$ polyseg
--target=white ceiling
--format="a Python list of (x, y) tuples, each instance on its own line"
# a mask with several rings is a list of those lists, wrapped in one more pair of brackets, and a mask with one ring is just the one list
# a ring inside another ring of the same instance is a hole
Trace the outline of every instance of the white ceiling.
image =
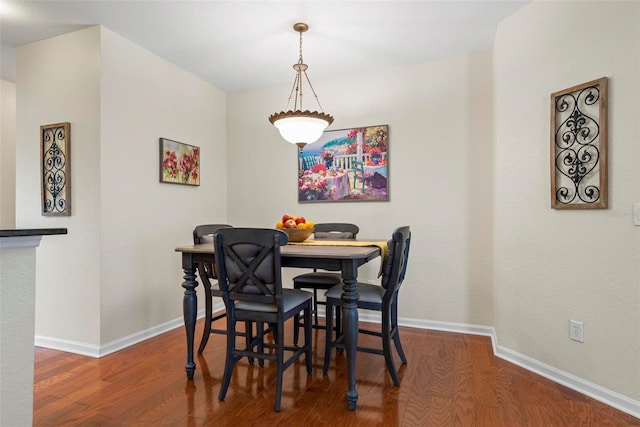
[(226, 92), (292, 82), (294, 73), (291, 67), (298, 59), (298, 35), (292, 28), (295, 22), (306, 22), (311, 28), (304, 35), (303, 53), (311, 80), (390, 66), (417, 62), (491, 48), (498, 22), (530, 2), (515, 0), (491, 0), (335, 1), (331, 0), (297, 1), (93, 0), (60, 1), (0, 0), (1, 78), (15, 82), (15, 47), (25, 44), (99, 24), (200, 77)]

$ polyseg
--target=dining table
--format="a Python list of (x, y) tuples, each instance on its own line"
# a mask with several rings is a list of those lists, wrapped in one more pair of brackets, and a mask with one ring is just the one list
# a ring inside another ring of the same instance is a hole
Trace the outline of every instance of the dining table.
[[(378, 241), (355, 240), (349, 243), (330, 241), (309, 240), (309, 244), (289, 244), (281, 247), (281, 263), (282, 267), (315, 268), (341, 272), (343, 283), (343, 322), (345, 350), (347, 359), (348, 383), (346, 398), (349, 410), (355, 410), (358, 398), (355, 377), (358, 334), (357, 287), (358, 267), (378, 257), (385, 255), (385, 247)], [(185, 367), (188, 380), (193, 379), (196, 366), (194, 359), (194, 338), (197, 308), (197, 298), (196, 289), (198, 285), (196, 274), (199, 263), (212, 263), (214, 259), (214, 249), (212, 241), (204, 244), (177, 246), (174, 251), (181, 253), (182, 267), (184, 273), (182, 285), (184, 289), (183, 309), (187, 346), (187, 359)]]

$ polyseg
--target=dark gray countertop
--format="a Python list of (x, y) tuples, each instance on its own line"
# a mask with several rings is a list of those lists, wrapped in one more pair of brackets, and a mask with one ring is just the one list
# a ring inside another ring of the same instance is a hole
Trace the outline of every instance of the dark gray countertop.
[(0, 230), (0, 237), (18, 237), (25, 236), (48, 235), (54, 235), (67, 234), (67, 228), (40, 228), (38, 229), (6, 229)]

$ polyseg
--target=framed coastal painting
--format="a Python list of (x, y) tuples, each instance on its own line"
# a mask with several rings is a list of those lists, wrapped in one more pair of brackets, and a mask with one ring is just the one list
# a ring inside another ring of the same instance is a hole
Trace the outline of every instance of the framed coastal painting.
[(298, 165), (298, 202), (389, 201), (389, 158), (388, 154), (389, 142), (389, 133), (388, 124), (335, 130), (325, 131), (319, 140), (303, 147), (299, 152)]
[(200, 185), (200, 151), (199, 147), (182, 143), (164, 138), (160, 138), (160, 182), (198, 186)]
[(42, 211), (42, 216), (71, 216), (71, 163), (70, 140), (70, 122), (65, 122), (40, 126), (41, 181)]

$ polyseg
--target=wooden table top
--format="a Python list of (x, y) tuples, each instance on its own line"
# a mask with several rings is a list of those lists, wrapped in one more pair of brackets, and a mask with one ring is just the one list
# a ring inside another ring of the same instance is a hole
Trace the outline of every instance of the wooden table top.
[[(287, 257), (331, 258), (359, 258), (368, 257), (380, 253), (380, 249), (373, 240), (369, 246), (352, 246), (320, 245), (316, 244), (312, 245), (286, 245), (281, 247), (281, 255)], [(203, 244), (179, 246), (175, 248), (176, 252), (210, 254), (214, 253), (213, 243), (203, 243)]]

